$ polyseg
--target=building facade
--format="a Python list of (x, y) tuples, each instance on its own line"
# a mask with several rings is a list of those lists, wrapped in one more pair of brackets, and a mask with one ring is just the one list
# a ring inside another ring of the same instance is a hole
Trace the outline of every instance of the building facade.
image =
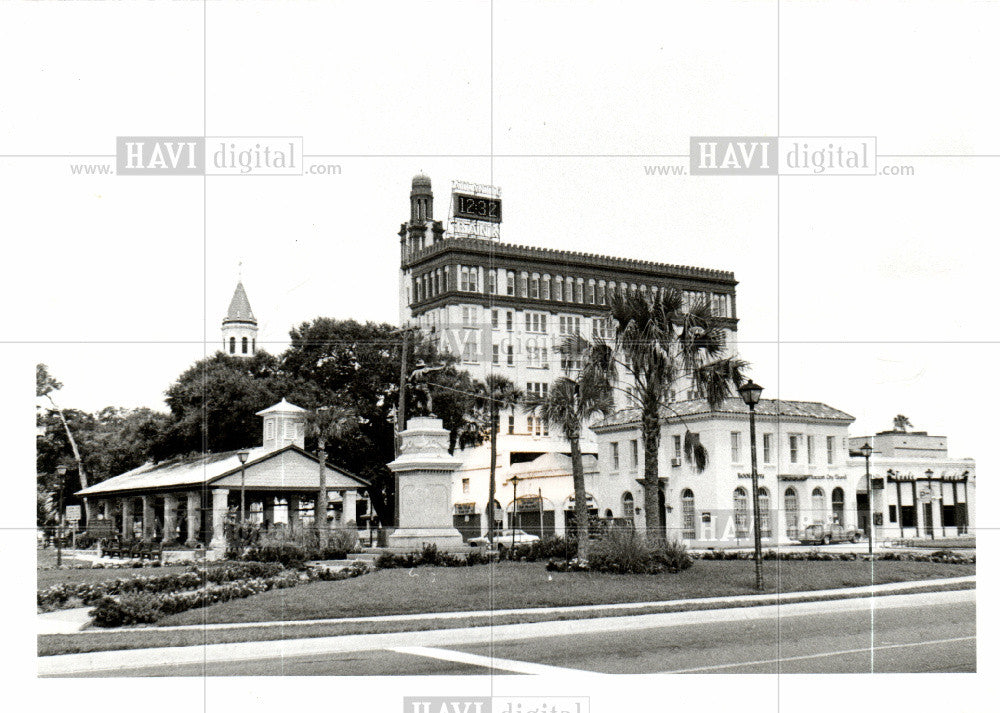
[(872, 498), (875, 536), (880, 540), (929, 539), (970, 535), (975, 533), (976, 465), (973, 458), (956, 458), (949, 455), (946, 436), (931, 436), (926, 432), (884, 431), (871, 436), (850, 438), (851, 451), (856, 454), (866, 442), (874, 449), (868, 465), (871, 482), (869, 489), (863, 457), (856, 456), (853, 470), (859, 508), (866, 517), (869, 499)]
[[(728, 398), (714, 411), (703, 398), (675, 403), (661, 420), (661, 441), (658, 459), (660, 479), (660, 519), (671, 536), (698, 546), (736, 546), (752, 543), (751, 459), (748, 409), (740, 398)], [(757, 451), (762, 540), (770, 544), (793, 541), (807, 525), (839, 523), (849, 528), (858, 525), (848, 432), (853, 416), (821, 403), (763, 399), (756, 408)], [(610, 504), (614, 513), (633, 518), (637, 527), (644, 528), (641, 437), (640, 413), (635, 408), (621, 411), (593, 427), (599, 439), (601, 480), (616, 480), (620, 493), (619, 502)], [(708, 455), (702, 471), (685, 451), (685, 442), (691, 438), (701, 443)]]
[[(413, 179), (410, 200), (410, 219), (400, 227), (399, 307), (401, 324), (416, 326), (437, 339), (440, 347), (460, 358), (459, 366), (480, 381), (491, 373), (505, 376), (527, 394), (545, 396), (554, 380), (577, 366), (556, 349), (567, 336), (580, 335), (588, 339), (613, 337), (605, 316), (611, 295), (617, 291), (633, 290), (652, 295), (667, 287), (682, 290), (688, 302), (709, 301), (730, 344), (737, 328), (735, 293), (737, 282), (731, 272), (516, 245), (488, 238), (452, 235), (434, 215), (434, 196), (429, 178), (420, 174)], [(497, 481), (500, 485), (517, 472), (516, 467), (549, 454), (569, 454), (569, 444), (545, 422), (520, 409), (514, 409), (501, 416)], [(486, 497), (480, 497), (481, 483), (488, 475), (488, 445), (461, 454), (465, 465), (455, 474), (456, 527), (468, 531), (476, 521), (485, 530)], [(545, 478), (552, 495), (543, 494), (542, 502), (553, 502), (552, 522), (565, 522), (561, 506), (572, 491), (571, 474), (565, 470), (560, 477)], [(581, 445), (585, 454), (597, 455), (593, 434), (587, 429)], [(554, 463), (542, 462), (538, 469), (547, 471)], [(501, 501), (504, 512), (511, 503)]]

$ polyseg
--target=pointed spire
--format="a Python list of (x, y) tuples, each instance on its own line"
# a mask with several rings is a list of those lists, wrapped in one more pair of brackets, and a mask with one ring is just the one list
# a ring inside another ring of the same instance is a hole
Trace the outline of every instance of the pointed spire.
[(247, 295), (241, 280), (237, 285), (229, 306), (226, 318), (223, 323), (234, 321), (241, 322), (249, 322), (256, 325), (257, 321), (253, 314)]

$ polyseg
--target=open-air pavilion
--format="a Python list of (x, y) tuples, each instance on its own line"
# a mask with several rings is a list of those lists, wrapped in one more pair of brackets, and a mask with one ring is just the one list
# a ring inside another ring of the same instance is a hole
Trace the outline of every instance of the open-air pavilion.
[[(304, 450), (305, 410), (283, 401), (257, 414), (264, 418), (264, 445), (243, 451), (191, 455), (144, 465), (77, 492), (84, 499), (92, 522), (104, 520), (121, 538), (193, 547), (200, 545), (217, 549), (225, 548), (224, 526), (229, 514), (238, 514), (242, 505), (247, 518), (265, 528), (295, 528), (316, 522), (315, 503), (320, 484), (320, 458)], [(370, 512), (363, 491), (369, 486), (366, 481), (335, 466), (324, 463), (329, 504), (327, 523), (337, 527), (356, 527), (358, 519)]]

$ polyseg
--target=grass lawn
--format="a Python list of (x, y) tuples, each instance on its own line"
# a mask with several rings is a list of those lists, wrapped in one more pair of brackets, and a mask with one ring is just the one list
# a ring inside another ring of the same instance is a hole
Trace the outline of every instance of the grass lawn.
[[(426, 567), (384, 570), (350, 580), (304, 584), (291, 589), (278, 590), (169, 616), (157, 623), (161, 626), (208, 623), (274, 621), (450, 611), (464, 611), (669, 600), (754, 593), (753, 561), (737, 560), (733, 561), (699, 561), (681, 574), (623, 575), (587, 573), (548, 573), (543, 563), (500, 562), (494, 565), (453, 568)], [(766, 592), (809, 591), (894, 582), (963, 576), (975, 573), (975, 565), (890, 561), (766, 561), (764, 565)]]
[[(38, 656), (98, 651), (121, 650), (156, 647), (208, 645), (209, 644), (368, 634), (389, 633), (486, 626), (631, 615), (633, 611), (603, 609), (580, 612), (559, 612), (555, 610), (551, 613), (498, 615), (493, 617), (467, 617), (447, 619), (423, 619), (415, 621), (390, 621), (302, 624), (283, 626), (266, 626), (211, 630), (206, 629), (180, 630), (163, 629), (86, 631), (70, 635), (44, 635), (38, 637)], [(705, 604), (690, 603), (681, 605), (660, 605), (643, 609), (641, 613), (647, 614), (727, 607), (717, 604)], [(945, 591), (974, 588), (968, 584), (951, 584), (925, 588), (918, 591)], [(843, 598), (850, 595), (827, 595), (819, 598), (823, 600)], [(759, 605), (773, 604), (773, 600), (760, 600)], [(745, 603), (734, 603), (727, 606), (749, 606)], [(803, 594), (802, 599), (809, 599), (811, 595)]]
[(55, 570), (38, 570), (37, 575), (37, 589), (43, 589), (56, 584), (76, 584), (137, 577), (151, 577), (171, 573), (177, 573), (186, 571), (191, 568), (187, 565), (177, 565), (175, 566), (135, 568), (95, 568)]

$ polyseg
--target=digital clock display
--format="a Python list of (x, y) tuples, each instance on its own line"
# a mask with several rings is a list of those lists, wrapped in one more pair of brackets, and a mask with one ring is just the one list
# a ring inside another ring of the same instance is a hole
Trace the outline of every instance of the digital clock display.
[(501, 223), (501, 200), (497, 199), (458, 193), (454, 193), (454, 217), (463, 219)]

